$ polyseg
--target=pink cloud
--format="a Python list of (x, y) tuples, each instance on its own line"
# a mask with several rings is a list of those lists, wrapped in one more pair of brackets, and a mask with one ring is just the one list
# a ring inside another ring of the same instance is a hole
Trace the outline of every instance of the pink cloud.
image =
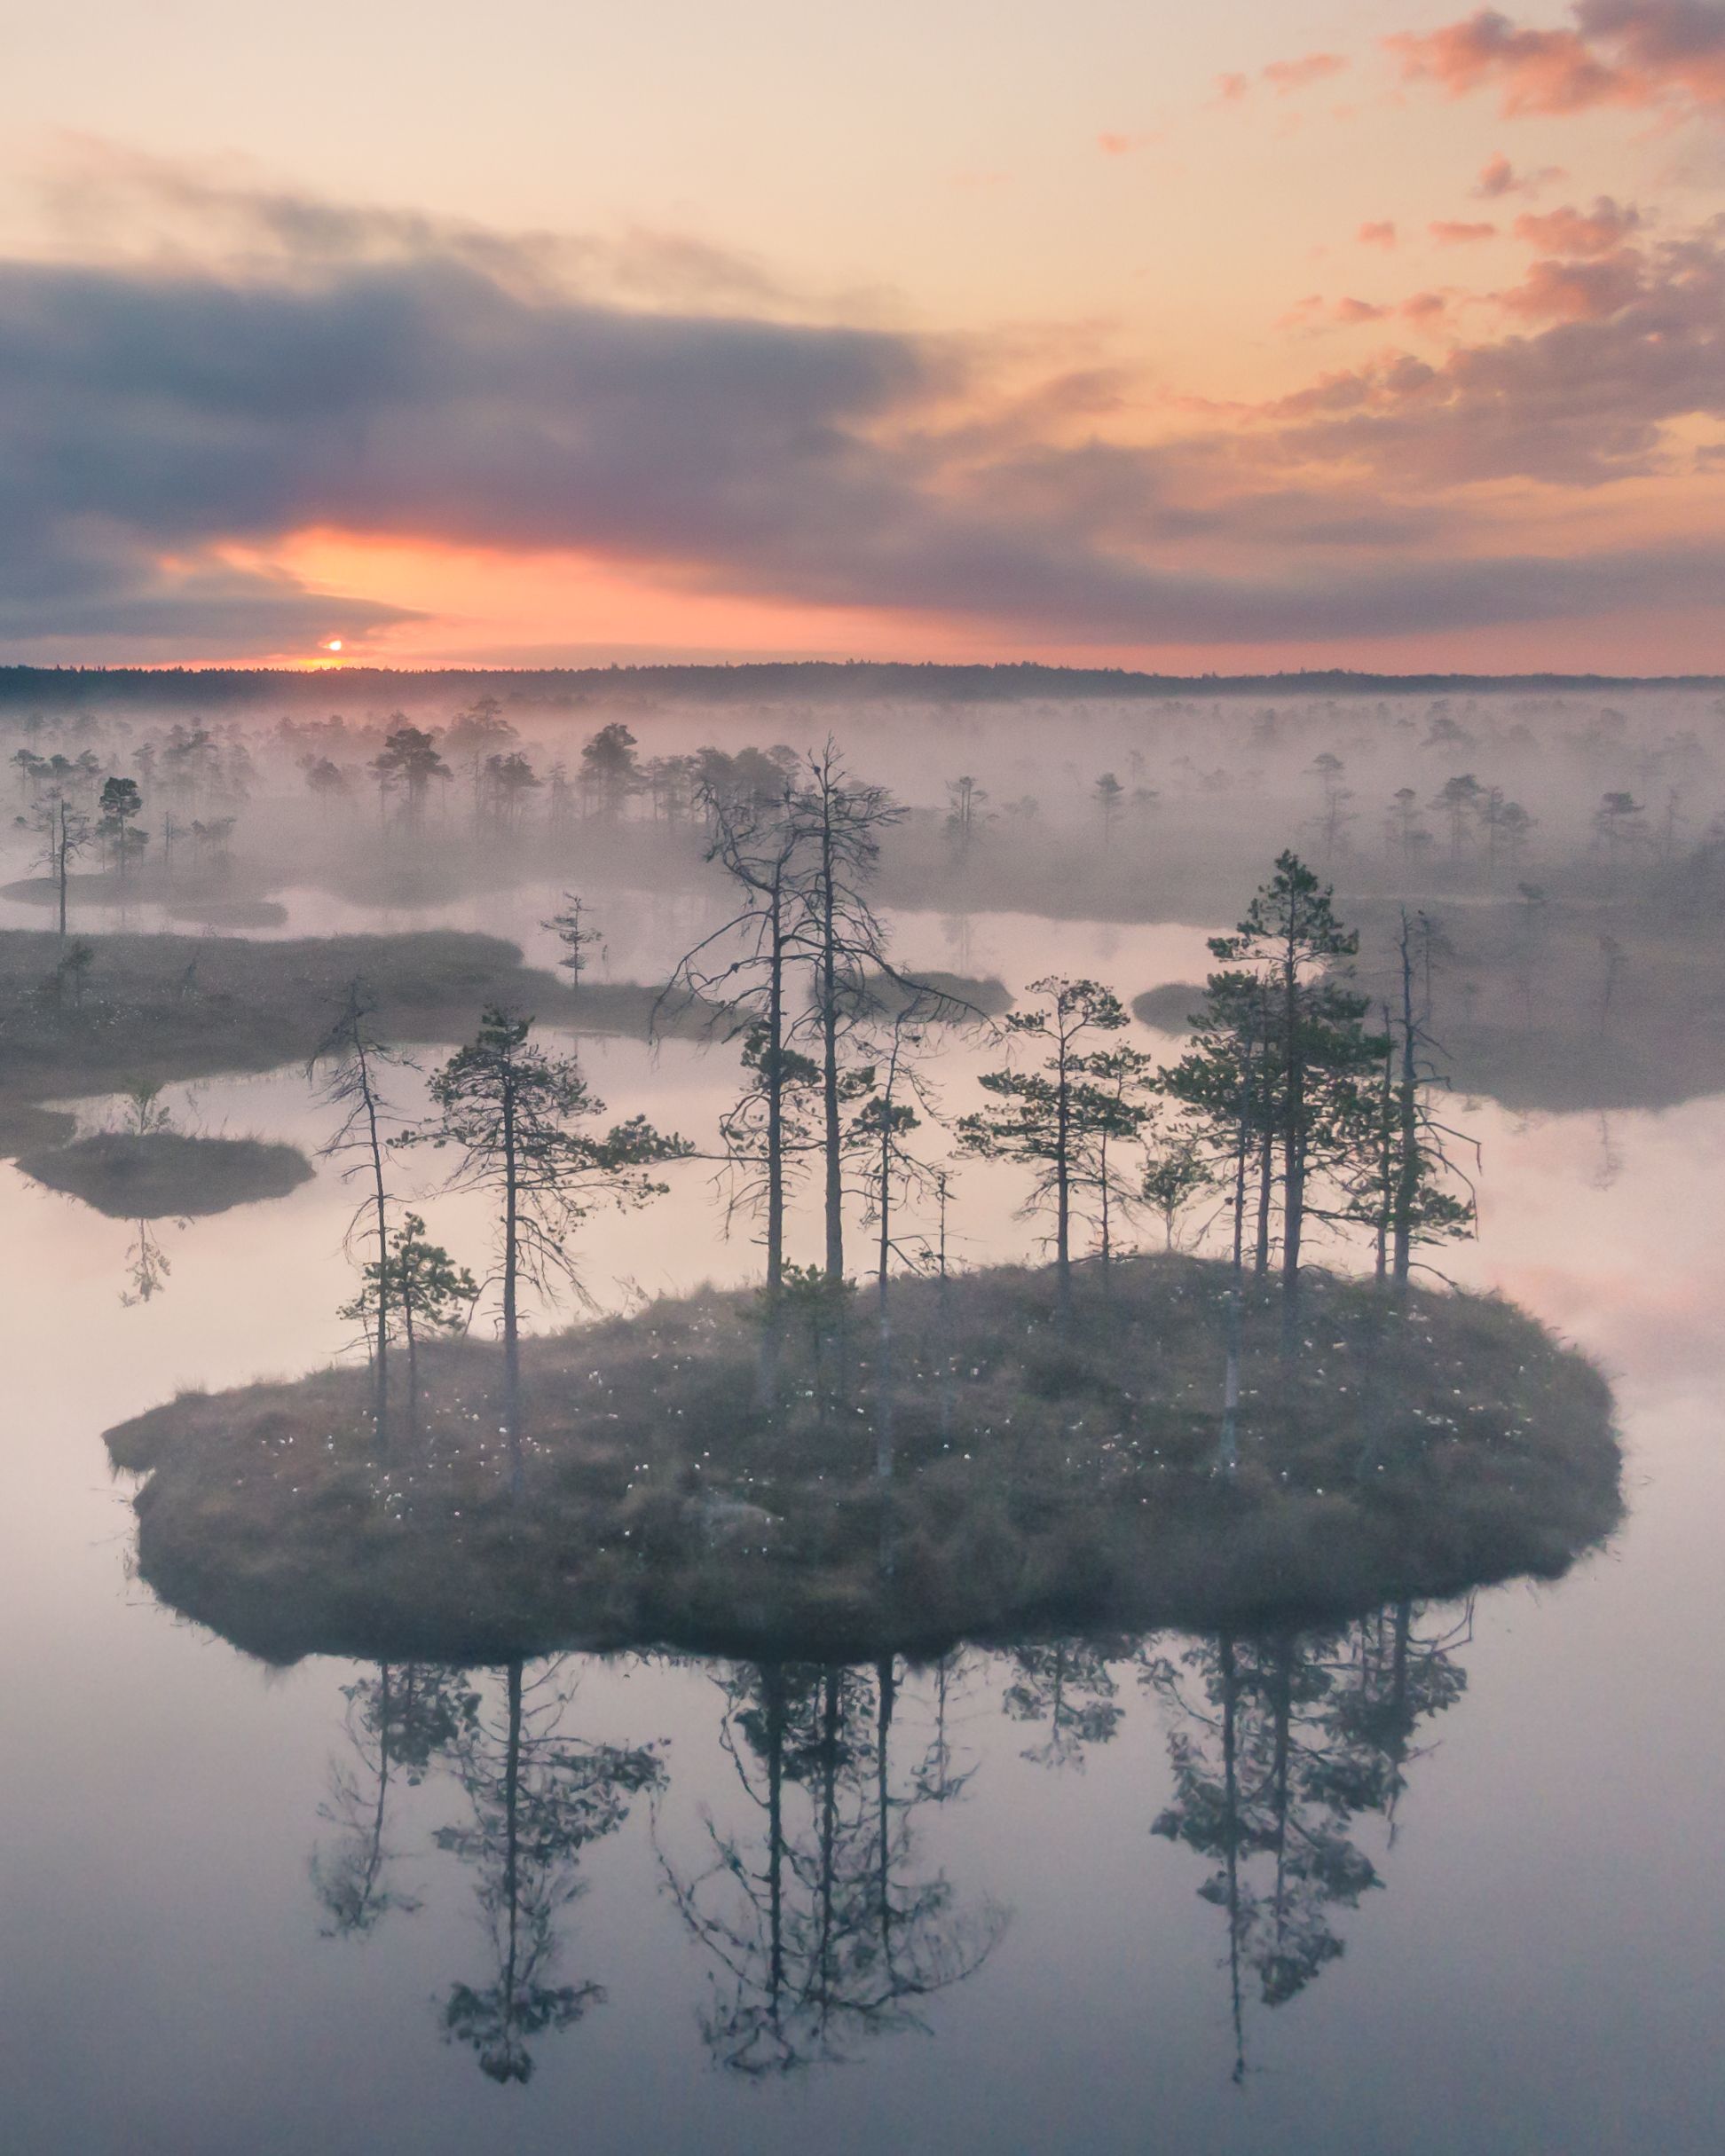
[(1344, 297), (1337, 303), (1333, 311), (1333, 319), (1343, 326), (1354, 326), (1382, 319), (1390, 312), (1387, 307), (1352, 297)]
[(1364, 222), (1359, 228), (1356, 237), (1360, 244), (1376, 246), (1388, 249), (1393, 248), (1397, 243), (1397, 227), (1392, 220)]
[(1420, 483), (1446, 488), (1514, 476), (1579, 488), (1670, 470), (1674, 450), (1669, 427), (1694, 416), (1725, 421), (1725, 369), (1719, 364), (1725, 313), (1725, 233), (1705, 229), (1642, 254), (1632, 250), (1587, 262), (1535, 264), (1521, 287), (1493, 296), (1517, 321), (1514, 333), (1455, 347), (1432, 365), (1408, 352), (1385, 354), (1361, 366), (1329, 374), (1262, 410), (1282, 454), (1407, 487)]
[(1546, 185), (1563, 179), (1566, 176), (1561, 168), (1548, 166), (1532, 172), (1517, 173), (1506, 155), (1499, 153), (1486, 162), (1472, 192), (1477, 199), (1496, 200), (1512, 194), (1533, 195)]
[(1452, 220), (1436, 220), (1428, 228), (1431, 238), (1438, 245), (1445, 246), (1476, 244), (1494, 237), (1498, 229), (1493, 223)]
[(1328, 52), (1315, 52), (1288, 60), (1272, 62), (1261, 69), (1262, 76), (1278, 96), (1290, 95), (1317, 82), (1333, 77), (1346, 70), (1350, 63), (1343, 56)]
[(1628, 248), (1590, 261), (1541, 260), (1532, 264), (1521, 285), (1494, 295), (1512, 313), (1533, 319), (1556, 322), (1605, 321), (1620, 313), (1644, 295), (1642, 256)]
[(1566, 257), (1594, 257), (1612, 255), (1642, 224), (1642, 213), (1632, 204), (1620, 206), (1611, 197), (1601, 196), (1587, 213), (1569, 205), (1546, 213), (1524, 213), (1515, 220), (1515, 235), (1548, 254)]
[(1575, 0), (1574, 28), (1524, 28), (1489, 7), (1431, 32), (1398, 32), (1383, 42), (1399, 63), (1404, 81), (1432, 81), (1457, 98), (1487, 88), (1497, 90), (1504, 114), (1565, 114), (1611, 104), (1636, 107), (1669, 103), (1707, 108), (1725, 107), (1725, 10), (1713, 0)]
[(1401, 303), (1398, 311), (1405, 319), (1414, 323), (1430, 323), (1447, 312), (1448, 300), (1441, 294), (1428, 290), (1411, 295)]
[(1162, 138), (1156, 132), (1127, 133), (1104, 130), (1096, 138), (1098, 146), (1104, 155), (1110, 157), (1127, 156), (1154, 144)]
[(1217, 101), (1225, 103), (1239, 102), (1246, 97), (1248, 87), (1248, 78), (1244, 73), (1225, 73), (1217, 78)]

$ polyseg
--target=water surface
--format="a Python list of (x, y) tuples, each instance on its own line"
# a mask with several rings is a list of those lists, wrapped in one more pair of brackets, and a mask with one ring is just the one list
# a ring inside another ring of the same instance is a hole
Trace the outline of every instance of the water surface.
[[(1371, 1869), (1354, 1899), (1321, 1896), (1304, 1979), (1230, 1967), (1228, 1914), (1203, 1852), (1154, 1828), (1179, 1801), (1180, 1742), (1205, 1742), (1202, 1641), (1034, 1642), (926, 1669), (762, 1672), (666, 1657), (571, 1658), (521, 1672), (524, 1732), (588, 1808), (572, 1857), (542, 1866), (551, 2008), (525, 2081), (483, 2071), (483, 1993), (497, 1974), (497, 1791), (508, 1750), (509, 1672), (444, 1678), (472, 1704), (466, 1737), (392, 1767), (373, 1893), (377, 1755), (365, 1731), (380, 1672), (323, 1659), (269, 1672), (168, 1614), (128, 1574), (130, 1489), (109, 1477), (99, 1432), (188, 1382), (216, 1388), (314, 1366), (342, 1347), (346, 1193), (330, 1165), (288, 1199), (152, 1232), (170, 1270), (138, 1299), (137, 1231), (0, 1168), (9, 1402), (0, 1570), (12, 1652), (3, 1784), (4, 2145), (26, 2156), (602, 2149), (1407, 2152), (1699, 2152), (1721, 2145), (1725, 1874), (1713, 1854), (1725, 1772), (1721, 1397), (1725, 1098), (1653, 1114), (1520, 1119), (1482, 1103), (1464, 1117), (1485, 1148), (1481, 1239), (1447, 1262), (1458, 1279), (1501, 1288), (1601, 1359), (1617, 1387), (1627, 1455), (1627, 1527), (1558, 1587), (1511, 1586), (1411, 1617), (1417, 1662), (1454, 1695), (1413, 1729), (1392, 1803), (1354, 1813), (1345, 1837)], [(1044, 970), (1094, 971), (1128, 994), (1201, 970), (1203, 930), (923, 917), (902, 923), (907, 957), (1026, 983)], [(689, 1167), (660, 1208), (584, 1231), (583, 1282), (601, 1304), (749, 1275), (753, 1251), (720, 1239), (705, 1169)], [(705, 1137), (729, 1083), (726, 1050), (613, 1041), (583, 1046), (589, 1077), (612, 1106)], [(785, 1772), (782, 1890), (797, 1905), (776, 2022), (738, 2051), (738, 2003), (761, 2005), (758, 1897), (773, 1865), (760, 1798), (767, 1697), (810, 1739)], [(317, 1145), (328, 1120), (295, 1070), (169, 1090), (181, 1125)], [(1011, 1176), (967, 1168), (962, 1227), (973, 1258), (1032, 1251)], [(1298, 1647), (1323, 1685), (1358, 1683), (1380, 1630)], [(631, 926), (626, 972), (650, 978), (687, 925), (677, 907)], [(534, 943), (540, 893), (450, 917)], [(484, 1221), (471, 1200), (437, 1200), (437, 1229), (461, 1256), (479, 1257)], [(839, 1952), (807, 1975), (825, 1884), (850, 1909)], [(459, 1986), (480, 2004), (449, 2028)]]

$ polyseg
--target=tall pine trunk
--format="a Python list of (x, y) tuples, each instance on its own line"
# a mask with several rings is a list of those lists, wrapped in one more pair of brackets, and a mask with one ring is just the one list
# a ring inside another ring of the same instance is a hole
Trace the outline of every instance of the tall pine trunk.
[(1070, 1314), (1072, 1301), (1070, 1247), (1070, 1208), (1071, 1190), (1069, 1047), (1062, 1033), (1058, 1057), (1056, 1117), (1056, 1262), (1059, 1304), (1063, 1317)]
[(836, 898), (831, 799), (823, 794), (821, 893), (821, 947), (818, 962), (823, 1056), (823, 1092), (825, 1202), (825, 1275), (836, 1287), (844, 1278), (842, 1197), (842, 1142), (838, 1043), (839, 1028)]
[(1409, 926), (1404, 915), (1400, 944), (1402, 1003), (1400, 1074), (1397, 1092), (1399, 1150), (1398, 1171), (1394, 1203), (1392, 1275), (1398, 1292), (1405, 1292), (1411, 1272), (1411, 1252), (1421, 1169), (1415, 1022), (1413, 1003), (1413, 963)]
[(1243, 1058), (1235, 1161), (1232, 1270), (1226, 1315), (1226, 1334), (1223, 1422), (1217, 1464), (1219, 1471), (1232, 1474), (1238, 1466), (1238, 1421), (1241, 1381), (1245, 1208), (1252, 1106), (1251, 1082), (1252, 1062), (1249, 1055)]
[(506, 1074), (502, 1092), (502, 1120), (505, 1169), (504, 1259), (502, 1289), (503, 1340), (505, 1360), (505, 1420), (509, 1450), (511, 1494), (520, 1495), (524, 1483), (521, 1432), (518, 1306), (519, 1227), (518, 1207), (519, 1168), (513, 1084)]
[(782, 885), (776, 881), (772, 893), (768, 1013), (767, 1097), (768, 1100), (766, 1264), (768, 1297), (776, 1307), (783, 1283), (784, 1209), (784, 925)]
[(372, 1162), (377, 1261), (377, 1299), (374, 1349), (374, 1411), (379, 1453), (387, 1453), (389, 1444), (388, 1416), (389, 1395), (389, 1304), (390, 1271), (388, 1240), (387, 1198), (375, 1090), (372, 1079), (369, 1059), (361, 1027), (355, 1025), (356, 1056), (361, 1094), (366, 1117), (368, 1147)]
[(1300, 1271), (1305, 1180), (1305, 1076), (1300, 1035), (1299, 988), (1293, 917), (1291, 913), (1282, 976), (1284, 1046), (1283, 1161), (1282, 1334), (1284, 1353), (1292, 1353), (1298, 1325)]

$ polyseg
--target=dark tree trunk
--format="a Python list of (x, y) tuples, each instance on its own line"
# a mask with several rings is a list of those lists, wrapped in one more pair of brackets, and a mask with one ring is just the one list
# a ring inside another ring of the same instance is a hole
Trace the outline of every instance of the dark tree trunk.
[(386, 1456), (389, 1447), (389, 1264), (387, 1199), (376, 1094), (363, 1033), (363, 1022), (355, 1023), (356, 1056), (360, 1089), (366, 1118), (367, 1139), (373, 1171), (374, 1222), (377, 1252), (377, 1300), (374, 1348), (374, 1411), (379, 1453)]
[(1411, 1273), (1411, 1252), (1420, 1176), (1415, 1019), (1413, 1005), (1413, 964), (1407, 927), (1405, 920), (1401, 941), (1402, 1032), (1399, 1082), (1398, 1090), (1399, 1161), (1394, 1203), (1392, 1277), (1398, 1291), (1405, 1291)]
[(518, 1163), (514, 1088), (507, 1074), (502, 1088), (502, 1121), (505, 1178), (504, 1257), (502, 1288), (503, 1341), (505, 1361), (505, 1420), (509, 1450), (511, 1493), (519, 1495), (524, 1484), (521, 1420), (518, 1315), (519, 1230)]
[(1284, 1352), (1292, 1352), (1297, 1327), (1305, 1177), (1305, 1077), (1299, 1019), (1299, 990), (1293, 918), (1291, 915), (1282, 979), (1284, 1043), (1283, 1160), (1282, 1326)]

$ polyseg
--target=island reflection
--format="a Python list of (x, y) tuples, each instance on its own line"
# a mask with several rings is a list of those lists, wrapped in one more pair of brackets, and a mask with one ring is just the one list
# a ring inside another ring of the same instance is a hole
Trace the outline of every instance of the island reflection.
[[(1169, 1764), (1165, 1803), (1147, 1794), (1142, 1826), (1203, 1860), (1197, 1892), (1223, 1922), (1217, 2010), (1228, 2018), (1235, 2078), (1246, 2074), (1248, 2009), (1286, 2005), (1345, 1951), (1345, 1917), (1385, 1877), (1423, 1726), (1462, 1698), (1472, 1601), (1429, 1609), (1406, 1598), (1339, 1625), (1026, 1641), (1013, 1649), (961, 1649), (919, 1665), (890, 1652), (871, 1663), (675, 1658), (712, 1685), (712, 1744), (673, 1817), (674, 1746), (582, 1727), (580, 1675), (604, 1664), (573, 1655), (473, 1670), (382, 1663), (345, 1685), (344, 1747), (334, 1760), (309, 1873), (327, 1938), (358, 1940), (422, 1912), (424, 1865), (439, 1854), (460, 1866), (487, 1946), (487, 1966), (453, 1978), (437, 2004), (437, 2028), (500, 2083), (528, 2081), (544, 2040), (570, 2031), (607, 2002), (604, 1971), (585, 1963), (576, 1910), (595, 1863), (643, 1798), (661, 1895), (695, 1952), (693, 2027), (716, 2067), (748, 2078), (775, 2078), (853, 2060), (885, 2039), (938, 2031), (939, 2001), (1010, 1949), (1014, 1877), (955, 1879), (928, 1847), (930, 1825), (949, 1806), (1012, 1802), (1012, 1776), (1053, 1771), (1075, 1834), (1089, 1832), (1085, 1761), (1145, 1715), (1155, 1719)], [(398, 1814), (406, 1790), (424, 1790), (406, 1843)], [(973, 1873), (973, 1837), (960, 1836), (960, 1870)]]

